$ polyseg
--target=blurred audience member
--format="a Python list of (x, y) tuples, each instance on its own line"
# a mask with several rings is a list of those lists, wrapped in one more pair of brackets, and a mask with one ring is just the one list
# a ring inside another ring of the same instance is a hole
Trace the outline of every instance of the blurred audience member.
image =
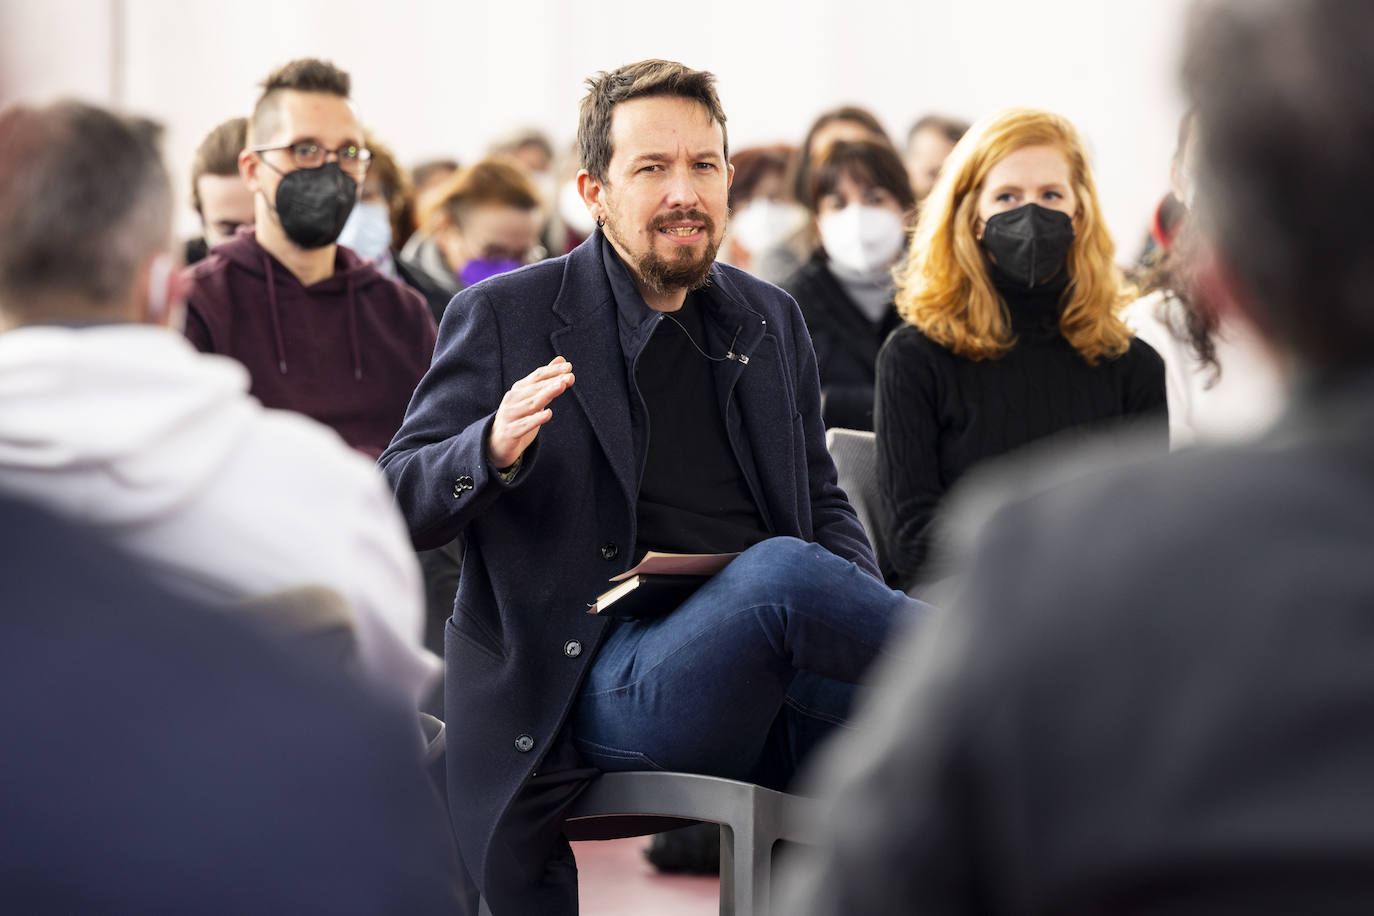
[(379, 683), (413, 702), (436, 677), (437, 661), (419, 646), (421, 615), (419, 573), (390, 496), (374, 467), (322, 426), (291, 413), (264, 409), (248, 392), (249, 377), (233, 360), (198, 355), (179, 333), (178, 280), (170, 255), (171, 194), (152, 124), (126, 121), (97, 108), (67, 102), (43, 109), (13, 108), (0, 117), (0, 328), (0, 439), (0, 489), (23, 495), (100, 529), (205, 600), (224, 601), (312, 584), (326, 585), (344, 597), (353, 612), (363, 667)]
[(239, 158), (241, 173), (256, 196), (257, 223), (188, 271), (187, 337), (201, 350), (235, 357), (249, 369), (253, 394), (266, 406), (296, 410), (333, 427), (348, 444), (375, 458), (397, 430), (415, 386), (429, 365), (435, 341), (435, 325), (420, 295), (392, 281), (348, 248), (335, 244), (367, 176), (369, 153), (349, 98), (350, 76), (324, 61), (302, 58), (269, 75), (250, 122), (248, 147)]
[(1184, 54), (1186, 87), (1197, 112), (1196, 226), (1203, 232), (1200, 269), (1225, 314), (1248, 323), (1298, 367), (1303, 379), (1280, 426), (1257, 442), (1136, 462), (1006, 504), (986, 528), (957, 606), (920, 635), (919, 664), (889, 665), (891, 685), (832, 763), (824, 850), (799, 866), (777, 912), (817, 916), (866, 916), (903, 910), (936, 914), (1111, 913), (1153, 916), (1192, 914), (1360, 914), (1374, 911), (1374, 876), (1366, 864), (1374, 833), (1368, 786), (1374, 763), (1374, 679), (1367, 642), (1374, 587), (1368, 552), (1374, 536), (1374, 337), (1369, 252), (1374, 242), (1367, 204), (1374, 196), (1368, 153), (1374, 145), (1374, 7), (1362, 0), (1211, 0), (1196, 6)]
[[(810, 181), (813, 165), (834, 142), (868, 140), (892, 147), (891, 141), (876, 117), (866, 110), (855, 106), (844, 106), (823, 113), (812, 124), (802, 144), (795, 152), (790, 163), (787, 182), (793, 200), (814, 212), (815, 201), (810, 198)], [(763, 252), (754, 252), (752, 272), (762, 279), (777, 284), (782, 283), (804, 265), (819, 246), (819, 240), (811, 230), (802, 236), (784, 241)]]
[(907, 228), (915, 216), (915, 200), (900, 158), (889, 147), (870, 141), (841, 141), (830, 146), (813, 167), (808, 197), (812, 200), (821, 249), (798, 272), (782, 284), (800, 305), (815, 349), (822, 390), (822, 410), (825, 426), (872, 430), (875, 364), (883, 340), (901, 322), (893, 303), (895, 288), (892, 270), (906, 248)]
[(0, 795), (1, 910), (26, 914), (269, 913), (453, 913), (459, 904), (457, 854), (438, 801), (421, 768), (414, 713), (365, 694), (346, 680), (304, 666), (237, 620), (175, 595), (152, 581), (141, 563), (81, 528), (7, 498), (0, 500), (0, 554), (6, 558), (0, 591), (0, 689), (11, 698), (0, 718), (6, 744)]
[(500, 138), (491, 145), (488, 152), (488, 157), (506, 157), (529, 178), (536, 188), (545, 207), (551, 206), (556, 192), (555, 155), (552, 143), (546, 134), (538, 128), (526, 127), (512, 132)]
[[(436, 201), (436, 193), (460, 168), (458, 161), (450, 158), (440, 158), (421, 162), (411, 169), (412, 192), (410, 209), (413, 223), (411, 227), (412, 234), (420, 229), (421, 215), (431, 209)], [(408, 248), (412, 239), (408, 238), (402, 243), (402, 257), (408, 258), (412, 256)]]
[[(1055, 433), (1104, 425), (1122, 418), (1165, 411), (1164, 369), (1157, 352), (1133, 336), (1118, 314), (1131, 294), (1113, 260), (1114, 247), (1105, 225), (1081, 140), (1072, 125), (1061, 116), (1030, 109), (1008, 109), (979, 121), (957, 145), (921, 211), (908, 260), (899, 277), (898, 306), (906, 322), (886, 341), (878, 357), (876, 408), (879, 485), (877, 548), (888, 582), (905, 590), (942, 575), (937, 563), (925, 569), (936, 511), (947, 490), (974, 465)], [(1159, 423), (1159, 446), (1165, 448), (1168, 431)]]
[(750, 272), (775, 273), (763, 260), (777, 252), (785, 252), (786, 263), (794, 263), (810, 245), (810, 217), (805, 209), (789, 198), (786, 181), (788, 164), (793, 152), (791, 147), (779, 145), (742, 148), (731, 155), (731, 163), (734, 168), (734, 178), (729, 191), (730, 220), (720, 259)]
[(557, 167), (557, 181), (553, 214), (545, 234), (545, 247), (549, 253), (556, 256), (569, 253), (589, 237), (596, 228), (595, 222), (582, 198), (577, 181), (577, 176), (582, 166), (578, 143), (574, 142), (565, 153)]
[(810, 176), (813, 165), (833, 143), (840, 141), (861, 141), (866, 140), (883, 144), (895, 149), (890, 138), (876, 117), (866, 109), (856, 106), (842, 106), (822, 113), (814, 120), (797, 152), (789, 179), (793, 198), (808, 208), (814, 207), (814, 202), (810, 197)]
[(187, 241), (185, 248), (185, 264), (192, 264), (204, 258), (209, 248), (231, 238), (241, 226), (252, 226), (254, 222), (254, 196), (238, 171), (238, 157), (246, 145), (247, 119), (241, 116), (227, 120), (211, 130), (196, 149), (192, 162), (190, 192), (191, 203), (201, 220), (203, 237)]
[[(403, 263), (406, 268), (425, 272), (430, 279), (446, 288), (451, 295), (486, 278), (507, 272), (543, 256), (539, 243), (540, 201), (536, 188), (522, 172), (505, 159), (486, 159), (455, 174), (444, 187), (431, 212), (424, 217), (428, 237), (413, 261)], [(436, 320), (442, 319), (442, 307), (434, 313)]]
[(389, 148), (365, 127), (363, 143), (371, 153), (364, 179), (360, 184), (357, 201), (344, 224), (337, 241), (371, 263), (383, 274), (394, 279), (398, 277), (394, 255), (396, 241), (401, 235), (403, 222), (408, 216), (406, 208), (410, 190), (409, 181)]
[(1186, 258), (1196, 241), (1190, 215), (1195, 191), (1196, 154), (1195, 117), (1191, 112), (1181, 120), (1178, 145), (1171, 167), (1171, 191), (1158, 213), (1170, 210), (1167, 230), (1162, 216), (1156, 220), (1156, 249), (1140, 279), (1145, 294), (1126, 310), (1127, 323), (1159, 352), (1165, 361), (1171, 444), (1176, 448), (1201, 440), (1243, 437), (1260, 431), (1276, 418), (1284, 403), (1283, 385), (1275, 360), (1262, 340), (1244, 324), (1228, 318), (1223, 324), (1216, 308), (1202, 299)]
[(904, 156), (911, 186), (918, 201), (922, 200), (931, 192), (944, 161), (970, 126), (967, 122), (939, 115), (929, 114), (918, 119), (908, 131)]

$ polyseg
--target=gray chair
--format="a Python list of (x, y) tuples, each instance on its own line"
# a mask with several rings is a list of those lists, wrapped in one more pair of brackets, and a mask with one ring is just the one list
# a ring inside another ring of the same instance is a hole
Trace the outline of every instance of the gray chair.
[[(575, 803), (563, 826), (569, 840), (602, 840), (643, 835), (703, 821), (721, 825), (721, 875), (719, 912), (724, 916), (770, 916), (773, 849), (779, 840), (814, 844), (819, 833), (815, 801), (735, 780), (678, 772), (646, 771), (605, 773), (592, 782)], [(484, 900), (479, 913), (491, 916)]]
[(837, 470), (839, 484), (846, 494), (872, 544), (875, 536), (875, 509), (880, 498), (876, 470), (876, 437), (874, 432), (832, 428), (826, 432), (826, 443)]

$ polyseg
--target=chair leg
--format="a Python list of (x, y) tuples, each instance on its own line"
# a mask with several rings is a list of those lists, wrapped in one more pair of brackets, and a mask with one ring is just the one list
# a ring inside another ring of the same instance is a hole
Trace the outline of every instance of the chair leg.
[(758, 849), (759, 839), (752, 818), (747, 818), (722, 829), (720, 888), (720, 913), (724, 916), (769, 916), (771, 869), (771, 848)]

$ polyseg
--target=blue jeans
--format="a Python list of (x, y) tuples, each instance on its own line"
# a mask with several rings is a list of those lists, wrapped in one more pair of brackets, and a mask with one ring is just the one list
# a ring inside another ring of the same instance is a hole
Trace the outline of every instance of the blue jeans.
[(927, 606), (889, 588), (859, 567), (820, 546), (789, 537), (775, 537), (749, 548), (672, 612), (658, 619), (619, 622), (604, 642), (585, 679), (572, 713), (572, 741), (588, 763), (605, 770), (665, 769), (748, 780), (783, 788), (808, 750), (847, 717), (856, 684), (887, 643), (890, 632), (920, 616)]

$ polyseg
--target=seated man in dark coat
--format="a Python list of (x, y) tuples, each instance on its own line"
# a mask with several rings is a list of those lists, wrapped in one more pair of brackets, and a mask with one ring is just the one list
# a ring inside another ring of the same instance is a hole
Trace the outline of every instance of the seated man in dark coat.
[[(782, 784), (818, 734), (845, 714), (847, 695), (898, 623), (917, 616), (918, 604), (883, 586), (872, 553), (825, 448), (815, 356), (795, 302), (780, 290), (714, 261), (724, 228), (730, 173), (722, 113), (711, 75), (666, 61), (645, 61), (594, 77), (582, 105), (580, 190), (600, 229), (569, 255), (480, 282), (460, 293), (445, 313), (435, 359), (382, 463), (419, 547), (467, 534), (467, 550), (447, 643), (447, 712), (455, 738), (449, 745), (450, 794), (463, 858), (495, 913), (574, 913), (575, 875), (560, 829), (560, 813), (595, 769), (675, 769)], [(686, 553), (741, 554), (683, 603), (664, 602), (656, 618), (616, 622), (587, 614), (588, 604), (648, 549)]]
[(1199, 299), (1231, 319), (1246, 319), (1302, 378), (1287, 416), (1256, 442), (1113, 467), (1006, 503), (982, 529), (961, 598), (926, 626), (918, 663), (899, 673), (834, 761), (831, 846), (798, 868), (792, 903), (778, 912), (853, 916), (907, 912), (926, 914), (1360, 914), (1374, 912), (1374, 792), (1374, 676), (1369, 639), (1374, 613), (1374, 227), (1370, 149), (1374, 147), (1374, 7), (1360, 0), (1214, 0), (1198, 7), (1185, 54), (1185, 78), (1199, 127), (1195, 214), (1206, 235), (1195, 252)]

